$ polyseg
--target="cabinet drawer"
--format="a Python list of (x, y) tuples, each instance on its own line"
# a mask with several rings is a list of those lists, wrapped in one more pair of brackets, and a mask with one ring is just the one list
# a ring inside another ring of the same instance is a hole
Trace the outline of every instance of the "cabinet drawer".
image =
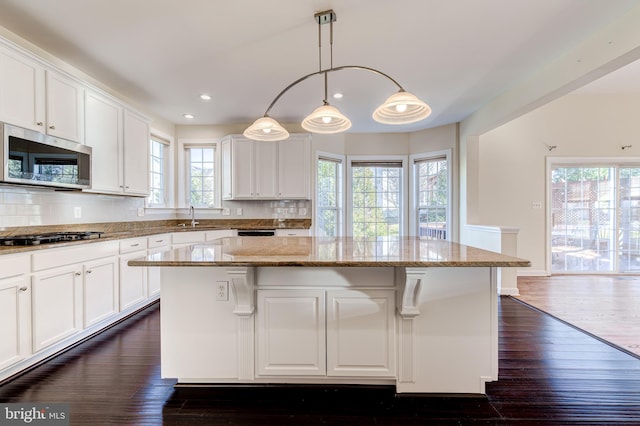
[(275, 232), (275, 236), (308, 236), (311, 234), (310, 233), (309, 229), (276, 229)]
[(140, 250), (147, 250), (147, 237), (140, 237), (142, 238), (137, 238), (122, 240), (119, 244), (119, 251), (122, 255), (122, 253), (127, 253)]
[(6, 255), (0, 257), (0, 279), (7, 278), (31, 272), (30, 271), (30, 255), (20, 255), (18, 256)]
[(117, 240), (103, 243), (89, 243), (79, 244), (73, 247), (37, 251), (32, 254), (32, 270), (36, 271), (83, 262), (90, 260), (116, 255), (118, 250), (118, 245)]
[(150, 249), (166, 246), (170, 245), (171, 243), (171, 235), (169, 234), (163, 234), (159, 235), (151, 236), (147, 237), (147, 247)]

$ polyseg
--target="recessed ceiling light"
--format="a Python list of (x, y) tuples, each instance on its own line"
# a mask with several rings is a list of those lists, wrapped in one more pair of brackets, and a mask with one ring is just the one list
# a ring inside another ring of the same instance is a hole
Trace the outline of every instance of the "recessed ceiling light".
[(196, 117), (192, 114), (186, 113), (182, 115), (184, 116), (183, 117), (187, 119), (193, 119)]
[(335, 99), (339, 99), (343, 98), (343, 93), (339, 92), (337, 92), (333, 94), (333, 98)]
[(200, 97), (203, 100), (211, 100), (211, 96), (207, 94), (201, 94)]

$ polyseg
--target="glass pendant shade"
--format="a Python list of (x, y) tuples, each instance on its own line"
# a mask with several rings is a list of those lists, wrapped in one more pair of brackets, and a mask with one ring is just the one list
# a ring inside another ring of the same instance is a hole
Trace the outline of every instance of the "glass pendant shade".
[(275, 120), (267, 116), (263, 116), (257, 120), (243, 132), (243, 135), (249, 139), (261, 141), (277, 141), (286, 139), (289, 137), (289, 133)]
[(373, 119), (379, 123), (388, 124), (407, 124), (419, 121), (428, 117), (431, 113), (431, 108), (424, 102), (419, 99), (414, 95), (408, 92), (401, 90), (391, 96), (373, 112)]
[(325, 104), (317, 108), (302, 121), (302, 126), (307, 132), (316, 133), (328, 134), (344, 132), (351, 127), (351, 123), (349, 119), (340, 112), (337, 108), (325, 103)]

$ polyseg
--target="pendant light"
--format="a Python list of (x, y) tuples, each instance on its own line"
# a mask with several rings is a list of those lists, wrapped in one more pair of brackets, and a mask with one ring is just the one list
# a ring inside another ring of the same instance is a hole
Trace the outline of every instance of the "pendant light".
[(301, 122), (302, 127), (309, 132), (325, 134), (338, 133), (348, 130), (351, 126), (351, 121), (345, 116), (335, 107), (330, 105), (327, 100), (327, 74), (325, 71), (324, 76), (324, 96), (323, 105), (317, 108)]
[[(324, 74), (324, 95), (323, 104), (306, 117), (301, 124), (307, 132), (327, 134), (344, 132), (351, 127), (351, 121), (336, 108), (327, 102), (328, 73), (351, 69), (368, 71), (385, 77), (398, 87), (398, 91), (392, 95), (381, 105), (375, 110), (372, 116), (375, 121), (385, 124), (407, 124), (423, 120), (431, 114), (431, 109), (427, 104), (408, 92), (395, 80), (381, 71), (368, 67), (351, 65), (347, 66), (333, 67), (333, 24), (336, 20), (336, 13), (332, 10), (315, 13), (314, 17), (318, 25), (319, 70), (304, 76), (290, 84), (278, 94), (268, 107), (263, 117), (259, 118), (243, 132), (244, 136), (250, 139), (262, 141), (272, 141), (283, 140), (289, 137), (289, 133), (274, 119), (270, 117), (269, 113), (277, 101), (290, 89), (299, 83), (309, 78), (320, 74)], [(330, 68), (322, 70), (321, 58), (321, 25), (330, 23)]]

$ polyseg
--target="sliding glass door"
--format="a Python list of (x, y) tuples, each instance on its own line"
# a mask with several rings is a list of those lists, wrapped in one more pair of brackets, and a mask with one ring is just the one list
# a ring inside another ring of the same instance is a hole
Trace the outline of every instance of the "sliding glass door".
[(640, 166), (605, 165), (601, 166), (581, 165), (553, 165), (551, 172), (551, 233), (552, 273), (601, 273), (632, 272), (640, 270)]

